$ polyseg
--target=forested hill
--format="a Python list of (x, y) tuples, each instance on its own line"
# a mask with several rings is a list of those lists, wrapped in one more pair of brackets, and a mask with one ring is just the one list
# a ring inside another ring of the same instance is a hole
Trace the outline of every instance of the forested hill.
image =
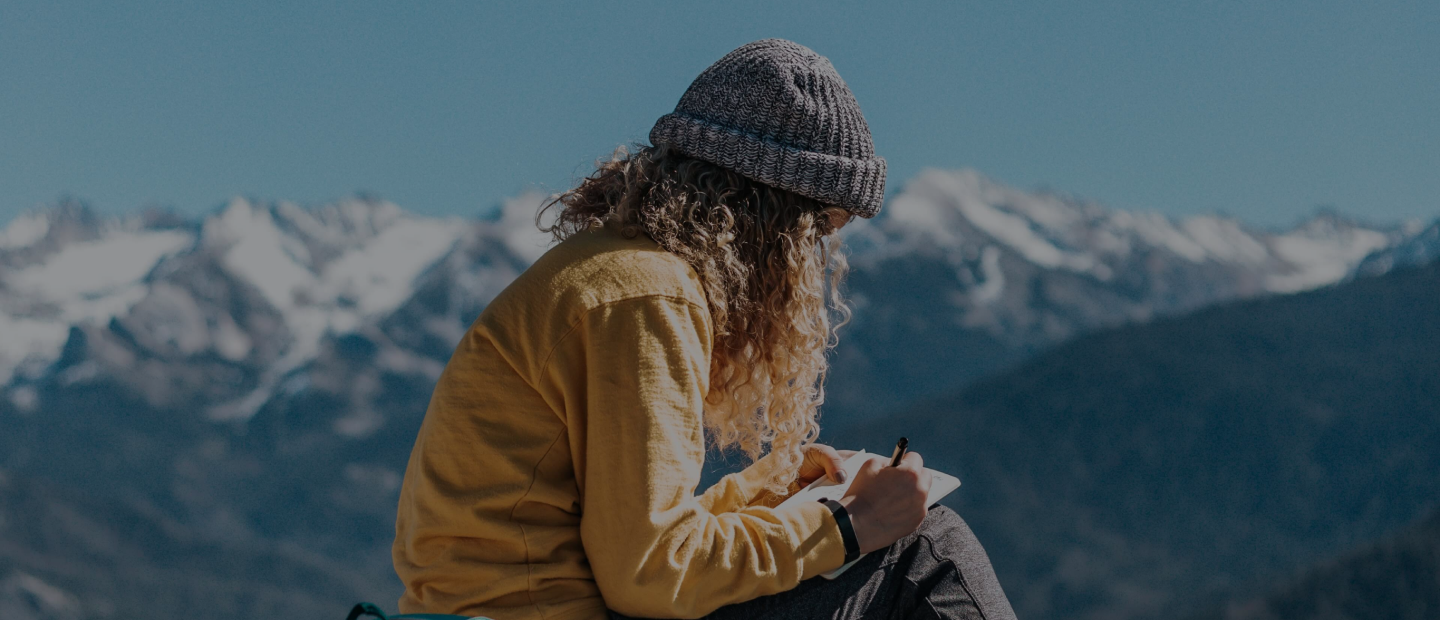
[(964, 484), (950, 499), (985, 544), (1021, 618), (1159, 618), (1194, 612), (1202, 603), (1261, 593), (1255, 589), (1293, 574), (1306, 565), (1381, 536), (1418, 518), (1440, 494), (1440, 263), (1297, 295), (1237, 303), (1178, 318), (1081, 337), (997, 378), (829, 440), (887, 451), (895, 435), (908, 435), (929, 466), (958, 474)]
[(317, 554), (292, 543), (269, 540), (222, 517), (206, 523), (189, 523), (167, 516), (167, 508), (135, 494), (120, 497), (78, 492), (48, 480), (27, 478), (0, 470), (0, 618), (7, 620), (82, 620), (120, 618), (174, 619), (342, 618), (348, 603), (373, 598), (392, 606), (394, 586), (377, 570), (353, 559), (339, 560)]
[(1196, 617), (1195, 620), (1363, 620), (1378, 618), (1393, 620), (1425, 620), (1440, 617), (1440, 509), (1420, 523), (1382, 541), (1368, 545), (1312, 567), (1297, 578), (1288, 580), (1264, 596), (1228, 605)]

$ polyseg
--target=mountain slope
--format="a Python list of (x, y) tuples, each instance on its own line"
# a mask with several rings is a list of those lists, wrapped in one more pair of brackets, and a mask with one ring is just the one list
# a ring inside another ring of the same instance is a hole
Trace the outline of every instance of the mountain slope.
[(264, 540), (244, 532), (222, 516), (206, 523), (185, 523), (142, 497), (106, 498), (75, 492), (49, 481), (0, 474), (0, 566), (0, 616), (10, 620), (91, 620), (131, 618), (212, 618), (218, 620), (284, 617), (303, 618), (339, 618), (346, 608), (337, 602), (398, 593), (389, 582), (376, 579), (375, 569), (321, 556), (296, 545)]
[[(111, 220), (69, 203), (13, 222), (0, 233), (0, 465), (18, 479), (47, 480), (58, 492), (103, 503), (92, 509), (209, 532), (226, 540), (232, 533), (256, 545), (199, 556), (183, 570), (201, 585), (230, 573), (232, 558), (292, 549), (356, 570), (388, 601), (397, 585), (387, 562), (398, 483), (436, 377), (453, 347), (484, 306), (546, 248), (548, 237), (535, 230), (536, 195), (507, 200), (493, 217), (474, 220), (424, 218), (368, 197), (309, 208), (236, 199), (199, 221), (153, 212)], [(1088, 331), (1343, 278), (1363, 252), (1407, 241), (1398, 229), (1366, 227), (1326, 214), (1280, 234), (1254, 231), (1223, 217), (1179, 221), (1010, 189), (971, 172), (929, 173), (908, 187), (878, 219), (856, 223), (846, 229), (852, 246), (855, 322), (842, 335), (824, 413), (826, 433), (835, 433), (930, 394), (952, 391)], [(148, 590), (122, 573), (114, 587), (64, 580), (19, 560), (0, 590), (31, 599), (53, 588), (82, 602), (113, 599), (112, 589)], [(154, 538), (158, 553), (190, 553), (182, 540)], [(342, 607), (350, 596), (330, 586), (315, 586)], [(124, 507), (137, 504), (159, 508), (134, 517)], [(0, 545), (21, 530), (0, 528)]]
[(1197, 617), (1230, 620), (1353, 620), (1384, 618), (1398, 620), (1425, 620), (1440, 616), (1440, 510), (1418, 523), (1395, 535), (1315, 566), (1263, 596), (1229, 605), (1224, 610), (1211, 612)]
[(1397, 267), (1421, 265), (1440, 259), (1440, 222), (1436, 222), (1428, 227), (1405, 235), (1404, 241), (1384, 250), (1378, 251), (1367, 257), (1356, 267), (1356, 273), (1363, 276), (1374, 275), (1387, 272)]
[(885, 450), (884, 439), (907, 434), (930, 466), (955, 473), (965, 482), (953, 503), (980, 536), (1022, 618), (1164, 618), (1214, 599), (1244, 593), (1255, 580), (1267, 581), (1412, 521), (1440, 495), (1440, 311), (1440, 263), (1299, 295), (1236, 303), (1182, 317), (1078, 338), (996, 379), (836, 437), (837, 443)]
[(947, 393), (1065, 340), (1098, 329), (1171, 315), (1234, 299), (1306, 290), (1340, 281), (1368, 254), (1406, 241), (1406, 232), (1398, 227), (1368, 227), (1325, 212), (1286, 232), (1257, 231), (1232, 218), (1205, 215), (1176, 220), (1154, 213), (1128, 212), (1061, 195), (1021, 191), (999, 184), (973, 171), (926, 171), (908, 183), (877, 220), (855, 222), (846, 227), (847, 241), (853, 248), (850, 290), (856, 307), (854, 322), (843, 334), (829, 386), (827, 421), (841, 426), (926, 396)]

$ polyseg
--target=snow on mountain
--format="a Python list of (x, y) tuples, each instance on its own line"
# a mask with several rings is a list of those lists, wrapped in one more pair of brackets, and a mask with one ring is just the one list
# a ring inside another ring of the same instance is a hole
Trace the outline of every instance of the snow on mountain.
[(1063, 341), (1094, 330), (1183, 312), (1229, 300), (1311, 289), (1342, 281), (1365, 256), (1405, 239), (1400, 228), (1372, 228), (1323, 213), (1291, 230), (1275, 233), (1252, 229), (1234, 218), (1206, 215), (1177, 219), (1157, 213), (1118, 210), (1054, 193), (1024, 191), (997, 183), (972, 170), (947, 171), (928, 169), (907, 183), (875, 220), (854, 222), (843, 230), (851, 250), (850, 297), (855, 310), (852, 323), (843, 332), (827, 390), (827, 418), (833, 423), (899, 407), (904, 402), (955, 389)]
[[(359, 197), (317, 207), (236, 199), (198, 222), (161, 214), (107, 221), (72, 203), (18, 218), (0, 231), (0, 384), (14, 383), (11, 400), (34, 401), (25, 385), (52, 371), (77, 381), (104, 376), (133, 384), (153, 402), (175, 403), (175, 395), (196, 388), (192, 401), (215, 420), (246, 420), (278, 395), (304, 389), (337, 339), (353, 333), (379, 352), (372, 361), (393, 370), (432, 376), (482, 307), (552, 243), (535, 227), (535, 215), (546, 196), (529, 194), (506, 200), (492, 217), (481, 220), (417, 217), (386, 201)], [(1366, 227), (1326, 213), (1282, 234), (1257, 231), (1232, 218), (1206, 215), (1175, 220), (1157, 213), (1120, 211), (1062, 195), (1015, 190), (971, 170), (931, 170), (912, 179), (875, 220), (858, 221), (844, 229), (851, 252), (851, 296), (857, 312), (834, 376), (857, 394), (874, 391), (860, 377), (897, 373), (896, 382), (934, 390), (993, 371), (1006, 363), (1087, 331), (1238, 298), (1322, 287), (1346, 277), (1363, 258), (1405, 241), (1407, 231)], [(90, 357), (84, 364), (52, 368), (69, 341)], [(830, 409), (843, 410), (847, 401), (881, 407), (838, 386)], [(882, 362), (891, 351), (920, 351), (909, 361)], [(943, 371), (955, 375), (941, 380), (926, 374)]]
[(262, 205), (236, 198), (220, 214), (205, 220), (202, 249), (218, 254), (228, 271), (257, 288), (271, 306), (280, 312), (291, 335), (285, 354), (263, 372), (258, 385), (241, 399), (213, 405), (209, 415), (218, 420), (247, 418), (269, 399), (283, 376), (315, 357), (325, 334), (353, 332), (368, 320), (394, 310), (411, 295), (411, 282), (421, 271), (449, 251), (466, 227), (462, 220), (411, 217), (390, 202), (351, 200), (309, 211), (292, 204)]
[(144, 294), (143, 278), (161, 258), (188, 247), (193, 243), (193, 236), (185, 231), (122, 231), (110, 232), (100, 240), (73, 244), (56, 253), (43, 263), (27, 267), (10, 274), (6, 281), (13, 293), (25, 296), (35, 302), (53, 304), (60, 309), (59, 320), (69, 323), (91, 320), (102, 320), (123, 312)]
[(950, 248), (962, 245), (959, 222), (964, 221), (988, 237), (1009, 247), (1030, 262), (1043, 267), (1092, 274), (1101, 279), (1108, 279), (1110, 272), (1089, 253), (1075, 250), (1074, 244), (1065, 242), (1064, 233), (1084, 225), (1086, 214), (1049, 201), (1033, 200), (1011, 189), (988, 182), (972, 171), (950, 174), (928, 169), (891, 203), (890, 222), (933, 237)]
[(279, 424), (294, 416), (304, 416), (314, 425), (351, 440), (375, 441), (376, 433), (394, 432), (423, 411), (430, 389), (460, 338), (485, 306), (553, 242), (535, 227), (535, 211), (546, 197), (528, 193), (505, 201), (496, 216), (469, 224), (451, 250), (415, 277), (406, 301), (377, 322), (368, 323), (348, 334), (332, 333), (322, 340), (318, 354), (303, 367), (290, 373), (254, 423), (262, 425)]
[[(303, 304), (285, 310), (287, 324), (298, 327), (294, 348), (269, 369), (256, 387), (246, 398), (210, 409), (215, 419), (241, 419), (251, 416), (277, 394), (282, 380), (314, 386), (313, 378), (333, 371), (323, 364), (302, 377), (289, 377), (295, 370), (321, 356), (323, 342), (345, 334), (355, 334), (377, 349), (374, 368), (361, 369), (362, 374), (378, 371), (438, 376), (437, 360), (444, 360), (481, 308), (552, 244), (550, 236), (537, 230), (535, 214), (544, 197), (534, 192), (504, 200), (494, 218), (477, 221), (435, 220), (398, 217), (359, 249), (341, 254), (320, 268), (314, 295), (303, 296)], [(365, 400), (366, 390), (351, 377), (333, 384), (337, 398), (354, 401), (352, 415), (336, 422), (336, 431), (349, 436), (364, 435), (381, 420)], [(360, 382), (373, 386), (375, 379)]]
[[(947, 171), (928, 169), (912, 180), (886, 208), (887, 216), (875, 224), (890, 243), (869, 243), (870, 252), (859, 255), (873, 262), (927, 243), (964, 261), (963, 255), (991, 243), (1039, 268), (1084, 274), (1103, 282), (1113, 279), (1128, 260), (1159, 251), (1198, 265), (1208, 263), (1246, 267), (1263, 275), (1263, 290), (1289, 294), (1341, 281), (1362, 258), (1397, 241), (1397, 231), (1366, 228), (1325, 213), (1282, 235), (1250, 230), (1233, 218), (1205, 215), (1176, 220), (1157, 213), (1117, 211), (1092, 203), (1052, 194), (1026, 192), (997, 183), (972, 170)], [(876, 235), (876, 231), (857, 232), (852, 235)]]
[(1396, 232), (1366, 229), (1346, 222), (1331, 214), (1325, 214), (1310, 221), (1291, 232), (1273, 237), (1270, 245), (1275, 255), (1293, 267), (1292, 271), (1268, 274), (1267, 287), (1271, 292), (1284, 293), (1299, 292), (1335, 283), (1346, 277), (1366, 257), (1375, 252), (1392, 246), (1398, 239)]
[(527, 264), (535, 261), (553, 245), (553, 237), (548, 233), (542, 232), (537, 225), (537, 212), (551, 197), (532, 191), (504, 200), (500, 207), (499, 215), (491, 227), (497, 232), (508, 250)]
[(1440, 220), (1427, 227), (1418, 223), (1413, 223), (1407, 226), (1407, 240), (1390, 248), (1375, 253), (1367, 257), (1355, 271), (1357, 275), (1368, 276), (1383, 274), (1397, 267), (1414, 266), (1429, 263), (1440, 259)]
[(126, 219), (99, 225), (90, 221), (89, 215), (64, 206), (53, 211), (32, 213), (15, 219), (0, 234), (0, 338), (6, 344), (0, 351), (0, 384), (8, 383), (19, 366), (27, 365), (33, 375), (57, 355), (73, 323), (103, 323), (126, 311), (147, 293), (143, 278), (161, 259), (193, 244), (193, 234), (185, 230), (146, 229), (138, 219)]
[(389, 202), (348, 201), (309, 212), (287, 202), (267, 207), (236, 198), (217, 216), (207, 219), (203, 227), (203, 247), (222, 253), (228, 269), (255, 285), (276, 309), (295, 312), (304, 308), (326, 308), (351, 320), (392, 310), (408, 297), (410, 280), (451, 247), (466, 224), (462, 220), (411, 217)]
[(147, 293), (142, 279), (158, 260), (191, 244), (191, 235), (180, 231), (121, 231), (108, 234), (100, 240), (74, 244), (57, 253), (44, 263), (33, 265), (10, 274), (7, 280), (7, 293), (55, 310), (36, 315), (0, 317), (0, 339), (8, 344), (0, 355), (0, 381), (8, 380), (15, 367), (27, 357), (60, 350), (70, 325), (83, 322), (103, 322), (126, 311)]
[(45, 213), (29, 213), (16, 218), (2, 230), (0, 230), (0, 250), (20, 248), (26, 247), (44, 238), (49, 230), (49, 219)]
[[(102, 221), (86, 208), (72, 204), (18, 218), (0, 233), (0, 338), (7, 344), (0, 353), (0, 384), (12, 382), (21, 366), (31, 369), (20, 379), (35, 379), (57, 360), (74, 327), (89, 337), (89, 346), (111, 351), (117, 374), (135, 358), (206, 359), (261, 365), (256, 381), (241, 393), (209, 403), (209, 415), (216, 420), (247, 418), (270, 398), (286, 374), (314, 359), (324, 337), (353, 332), (397, 310), (414, 296), (421, 274), (444, 258), (480, 224), (458, 218), (430, 218), (411, 215), (389, 202), (359, 198), (309, 209), (289, 203), (264, 204), (237, 198), (213, 215), (187, 227), (157, 228), (136, 218)], [(546, 248), (534, 226), (535, 195), (508, 200), (497, 221), (485, 223), (488, 241), (526, 256), (526, 264)], [(250, 359), (256, 346), (275, 353)], [(246, 326), (265, 313), (275, 314), (270, 320)], [(74, 375), (94, 377), (93, 365)], [(264, 311), (235, 310), (260, 304)], [(139, 347), (145, 354), (116, 352)], [(217, 287), (238, 289), (217, 295)], [(19, 398), (29, 401), (29, 392), (21, 389)]]
[[(142, 498), (134, 522), (181, 523), (229, 538), (259, 540), (390, 580), (387, 528), (393, 527), (394, 494), (433, 385), (458, 341), (485, 306), (552, 243), (534, 224), (543, 195), (527, 194), (506, 201), (481, 220), (413, 215), (388, 202), (362, 197), (316, 207), (238, 199), (197, 220), (155, 212), (108, 220), (71, 201), (18, 219), (0, 231), (0, 414), (9, 433), (0, 433), (1, 468), (79, 486), (87, 494)], [(1230, 217), (1202, 216), (1183, 219), (1110, 209), (1070, 197), (1012, 189), (971, 171), (928, 171), (907, 184), (877, 218), (847, 225), (854, 321), (843, 329), (827, 387), (823, 421), (828, 434), (988, 376), (1081, 333), (1232, 300), (1322, 285), (1342, 276), (1372, 248), (1370, 275), (1434, 253), (1436, 230), (1371, 228), (1325, 214), (1284, 233), (1259, 232)], [(198, 577), (238, 556), (213, 554), (207, 546)], [(162, 537), (154, 548), (166, 554), (177, 547)]]

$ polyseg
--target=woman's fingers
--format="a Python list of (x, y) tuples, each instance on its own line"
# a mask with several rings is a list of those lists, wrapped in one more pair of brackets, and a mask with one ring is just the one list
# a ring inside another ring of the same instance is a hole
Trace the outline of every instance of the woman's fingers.
[(917, 484), (920, 490), (927, 495), (932, 481), (930, 475), (924, 468), (923, 463), (923, 459), (919, 453), (915, 452), (908, 452), (899, 467), (905, 469), (910, 469), (916, 472), (918, 476)]
[(923, 459), (918, 452), (911, 451), (904, 456), (900, 465), (899, 466), (903, 468), (912, 468), (923, 472)]
[(837, 450), (829, 446), (821, 444), (812, 444), (807, 452), (807, 460), (812, 460), (824, 470), (826, 476), (836, 483), (843, 483), (846, 479), (846, 474), (843, 468), (844, 459)]

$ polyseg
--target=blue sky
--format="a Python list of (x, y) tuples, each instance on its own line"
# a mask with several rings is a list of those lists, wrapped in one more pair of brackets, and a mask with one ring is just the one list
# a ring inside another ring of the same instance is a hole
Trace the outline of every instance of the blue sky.
[(1117, 2), (945, 3), (375, 2), (7, 2), (0, 3), (0, 221), (63, 196), (76, 196), (111, 214), (159, 204), (192, 214), (210, 210), (234, 194), (315, 203), (366, 190), (427, 214), (475, 214), (528, 187), (562, 190), (617, 144), (642, 139), (698, 72), (736, 45), (769, 36), (794, 39), (830, 57), (857, 95), (890, 168), (890, 194), (923, 167), (969, 167), (1021, 188), (1046, 187), (1125, 208), (1154, 209), (1176, 215), (1220, 211), (1264, 225), (1285, 225), (1325, 205), (1378, 222), (1440, 214), (1440, 2)]

